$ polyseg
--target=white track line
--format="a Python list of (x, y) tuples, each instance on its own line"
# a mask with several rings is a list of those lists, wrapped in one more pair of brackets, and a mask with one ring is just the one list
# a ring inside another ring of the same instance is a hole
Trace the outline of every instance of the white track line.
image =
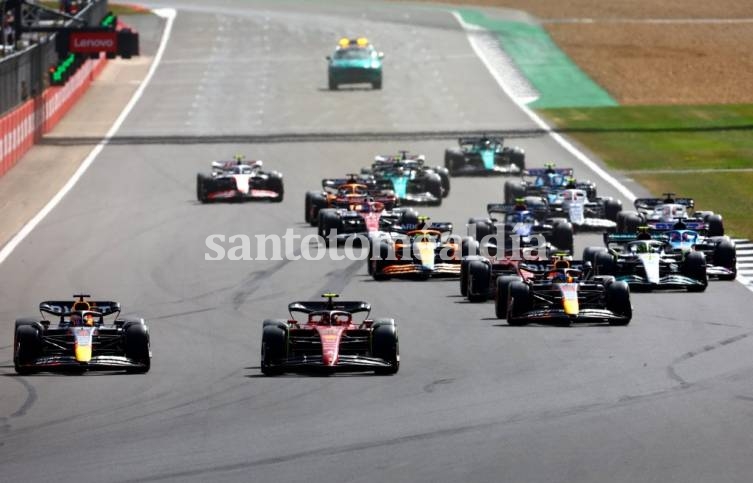
[(479, 27), (466, 23), (458, 13), (453, 11), (452, 13), (463, 29), (469, 32), (467, 36), (470, 44), (476, 54), (484, 64), (502, 89), (536, 125), (546, 132), (559, 144), (572, 155), (612, 186), (631, 202), (636, 199), (636, 195), (577, 148), (558, 133), (554, 132), (550, 126), (539, 116), (513, 95), (503, 76), (495, 69), (487, 51), (483, 49), (478, 37), (472, 34), (473, 31), (479, 32)]
[(56, 207), (69, 191), (73, 188), (111, 139), (117, 132), (140, 98), (151, 80), (158, 66), (163, 55), (170, 36), (176, 13), (175, 9), (155, 9), (154, 13), (166, 19), (166, 23), (158, 49), (147, 74), (129, 101), (102, 140), (96, 145), (67, 182), (41, 210), (29, 221), (20, 230), (0, 251), (0, 263), (1, 265), (17, 247), (52, 210)]
[[(571, 143), (558, 133), (554, 132), (550, 126), (520, 99), (515, 97), (506, 82), (504, 77), (495, 67), (491, 59), (492, 57), (475, 33), (487, 31), (482, 28), (465, 22), (459, 13), (452, 11), (451, 13), (466, 32), (469, 43), (474, 51), (507, 96), (515, 102), (518, 106), (533, 122), (550, 135), (552, 139), (618, 191), (631, 202), (636, 199), (636, 195)], [(738, 273), (737, 280), (745, 287), (753, 292), (753, 278), (749, 278)]]

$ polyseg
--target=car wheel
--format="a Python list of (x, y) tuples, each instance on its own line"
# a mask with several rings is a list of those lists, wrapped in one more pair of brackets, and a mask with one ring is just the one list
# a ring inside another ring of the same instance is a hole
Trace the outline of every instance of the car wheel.
[(382, 375), (392, 375), (397, 373), (400, 365), (399, 354), (399, 343), (397, 329), (395, 325), (376, 322), (372, 332), (371, 347), (372, 356), (388, 362), (390, 367), (375, 368), (375, 373)]
[(606, 292), (606, 309), (623, 318), (616, 320), (610, 320), (610, 325), (620, 326), (629, 325), (632, 315), (632, 307), (630, 301), (630, 292), (628, 284), (623, 281), (614, 281), (607, 284), (605, 288)]
[(150, 349), (150, 340), (148, 330), (145, 324), (130, 324), (124, 328), (124, 344), (126, 357), (141, 365), (138, 367), (126, 369), (130, 373), (147, 373), (150, 369), (151, 358)]
[(286, 330), (274, 324), (270, 324), (263, 327), (261, 347), (261, 372), (266, 376), (273, 376), (281, 374), (285, 371), (281, 366), (282, 363), (287, 356), (287, 334)]

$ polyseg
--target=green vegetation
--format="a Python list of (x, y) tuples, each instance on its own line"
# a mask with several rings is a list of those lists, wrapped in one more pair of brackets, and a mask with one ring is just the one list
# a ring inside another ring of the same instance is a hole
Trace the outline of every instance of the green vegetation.
[[(750, 220), (753, 212), (753, 105), (711, 105), (707, 106), (648, 106), (547, 109), (541, 111), (560, 129), (591, 149), (605, 161), (609, 167), (623, 172), (658, 195), (667, 191), (694, 197), (699, 208), (717, 211), (725, 216), (725, 224), (730, 234), (753, 239), (753, 224)], [(712, 172), (692, 172), (692, 170), (712, 170)]]

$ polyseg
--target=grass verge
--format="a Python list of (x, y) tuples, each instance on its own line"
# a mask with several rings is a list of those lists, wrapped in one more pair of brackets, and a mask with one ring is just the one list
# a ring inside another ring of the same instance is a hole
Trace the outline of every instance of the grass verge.
[[(557, 127), (586, 146), (603, 159), (608, 166), (639, 182), (657, 195), (668, 191), (695, 198), (697, 208), (717, 211), (724, 216), (726, 229), (731, 235), (753, 239), (753, 222), (749, 221), (753, 209), (753, 105), (709, 105), (705, 106), (624, 106), (616, 107), (545, 109), (541, 110)], [(710, 170), (710, 172), (692, 172), (692, 170)]]

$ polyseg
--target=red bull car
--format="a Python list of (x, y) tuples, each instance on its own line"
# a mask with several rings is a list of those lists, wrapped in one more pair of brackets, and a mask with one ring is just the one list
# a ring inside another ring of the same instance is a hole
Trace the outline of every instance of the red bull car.
[[(14, 365), (17, 373), (26, 374), (43, 371), (58, 371), (121, 370), (134, 373), (145, 373), (150, 369), (151, 353), (148, 328), (143, 319), (120, 319), (120, 304), (116, 302), (87, 300), (90, 295), (76, 294), (73, 301), (45, 301), (38, 305), (42, 318), (24, 318), (16, 320), (14, 340)], [(46, 316), (51, 316), (57, 320), (49, 320)]]
[(529, 279), (512, 279), (500, 278), (495, 296), (495, 313), (498, 318), (506, 318), (509, 325), (526, 325), (532, 323), (557, 323), (565, 325), (582, 322), (605, 322), (611, 325), (628, 325), (632, 317), (632, 307), (630, 301), (630, 291), (626, 282), (614, 280), (614, 277), (594, 277), (590, 263), (575, 262), (559, 256), (550, 264), (537, 265), (529, 264), (528, 268), (537, 274)]
[(247, 163), (239, 156), (233, 161), (216, 161), (212, 163), (212, 175), (197, 174), (197, 198), (202, 203), (222, 201), (266, 200), (274, 202), (282, 202), (284, 197), (284, 187), (282, 174), (276, 171), (267, 171), (262, 169), (263, 162), (259, 160)]
[(261, 348), (261, 370), (264, 375), (273, 376), (288, 372), (316, 372), (331, 373), (341, 371), (373, 371), (378, 374), (390, 375), (398, 372), (400, 363), (398, 334), (394, 319), (370, 319), (371, 304), (360, 301), (336, 301), (337, 294), (322, 294), (326, 301), (302, 301), (289, 304), (290, 319), (272, 319), (264, 321)]

